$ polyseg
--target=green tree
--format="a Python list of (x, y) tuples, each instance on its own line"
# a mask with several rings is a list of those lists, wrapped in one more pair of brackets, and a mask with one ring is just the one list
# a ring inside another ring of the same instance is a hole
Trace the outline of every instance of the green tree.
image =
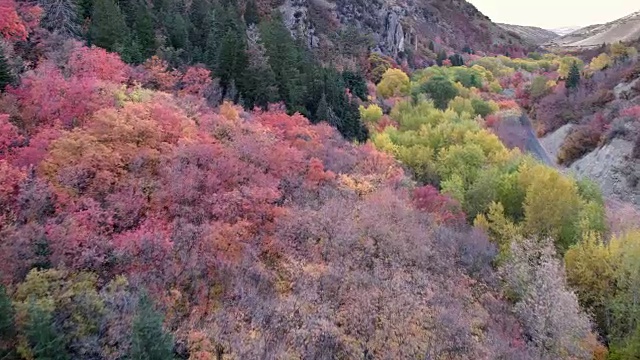
[(157, 48), (156, 39), (153, 23), (153, 18), (151, 12), (145, 2), (139, 1), (136, 6), (134, 22), (133, 23), (132, 28), (136, 41), (139, 46), (139, 50), (142, 58), (146, 59), (150, 57), (155, 53)]
[(54, 327), (53, 314), (49, 311), (45, 309), (32, 300), (29, 304), (28, 313), (28, 322), (25, 331), (26, 336), (28, 340), (33, 358), (37, 360), (61, 360), (70, 359), (65, 348), (63, 333)]
[(565, 85), (567, 89), (573, 89), (577, 87), (579, 85), (580, 81), (580, 69), (577, 62), (573, 62), (568, 74)]
[[(284, 101), (287, 106), (290, 110), (299, 108), (307, 91), (305, 83), (303, 80), (303, 69), (302, 52), (297, 46), (289, 31), (285, 26), (280, 16), (276, 15), (269, 21), (265, 21), (261, 22), (260, 27), (261, 37), (264, 43), (271, 68), (273, 69), (279, 93), (279, 98)], [(319, 100), (320, 93), (316, 99)]]
[(386, 71), (382, 77), (382, 79), (377, 86), (377, 91), (383, 98), (387, 98), (404, 95), (408, 95), (410, 90), (410, 79), (402, 70), (398, 69), (391, 68)]
[(464, 64), (464, 60), (460, 54), (456, 54), (452, 55), (448, 58), (453, 66), (463, 66)]
[(4, 54), (2, 47), (0, 45), (0, 92), (4, 91), (5, 87), (13, 82), (13, 77), (7, 60)]
[(258, 24), (260, 20), (260, 18), (258, 8), (255, 0), (250, 0), (246, 2), (246, 5), (244, 15), (244, 19), (247, 26), (254, 24)]
[(444, 76), (440, 75), (435, 75), (421, 86), (421, 91), (428, 94), (433, 100), (436, 107), (443, 110), (447, 108), (449, 102), (457, 96), (458, 92), (453, 82)]
[(442, 51), (441, 49), (437, 56), (436, 62), (438, 66), (442, 66), (444, 61), (447, 59), (447, 55), (445, 50), (443, 49)]
[(13, 344), (13, 339), (15, 335), (15, 331), (14, 316), (15, 312), (10, 299), (7, 294), (4, 286), (0, 284), (0, 359), (10, 358), (12, 351)]
[(247, 48), (248, 66), (245, 74), (244, 83), (245, 95), (244, 93), (245, 106), (252, 108), (255, 106), (266, 108), (268, 104), (277, 101), (278, 97), (278, 89), (276, 83), (275, 75), (269, 63), (265, 48), (260, 37), (260, 33), (255, 24), (251, 24), (247, 30)]
[(117, 3), (113, 0), (96, 0), (93, 5), (93, 12), (89, 37), (90, 43), (104, 48), (109, 51), (115, 52), (116, 51), (123, 52), (125, 48), (130, 42), (130, 33), (125, 21), (125, 19)]
[(138, 304), (136, 317), (134, 318), (132, 330), (132, 343), (130, 353), (130, 359), (135, 360), (169, 360), (174, 359), (173, 354), (173, 339), (172, 335), (163, 329), (163, 316), (155, 310), (152, 302), (146, 294), (141, 296)]
[(367, 100), (368, 92), (366, 81), (364, 77), (361, 73), (349, 71), (344, 71), (342, 74), (343, 79), (347, 88), (355, 95), (362, 100), (365, 101)]

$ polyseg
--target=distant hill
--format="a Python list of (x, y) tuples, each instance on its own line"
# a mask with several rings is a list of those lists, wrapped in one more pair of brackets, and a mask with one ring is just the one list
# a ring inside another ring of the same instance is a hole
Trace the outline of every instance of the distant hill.
[(498, 23), (497, 25), (504, 29), (508, 31), (516, 34), (522, 38), (523, 40), (535, 45), (546, 43), (560, 36), (555, 32), (537, 27), (506, 24)]
[(563, 27), (552, 29), (548, 29), (551, 31), (559, 35), (560, 36), (564, 36), (569, 34), (577, 30), (581, 29), (581, 27), (579, 26), (566, 26), (568, 27)]
[(559, 38), (551, 40), (548, 44), (553, 46), (572, 47), (591, 47), (623, 41), (634, 41), (640, 38), (640, 11), (634, 13), (614, 21), (604, 24), (593, 25), (582, 28)]

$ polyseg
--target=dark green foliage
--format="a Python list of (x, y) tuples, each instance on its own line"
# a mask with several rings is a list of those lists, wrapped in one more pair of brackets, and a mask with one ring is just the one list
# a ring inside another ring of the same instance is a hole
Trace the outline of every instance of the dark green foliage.
[(421, 86), (421, 90), (429, 95), (434, 102), (434, 105), (438, 108), (444, 110), (447, 108), (449, 101), (453, 99), (457, 95), (457, 91), (452, 81), (445, 77), (440, 75), (434, 76)]
[(250, 0), (248, 1), (247, 1), (245, 10), (244, 15), (244, 19), (246, 24), (249, 25), (253, 24), (257, 24), (260, 22), (260, 18), (257, 6), (255, 0)]
[(245, 28), (235, 8), (231, 6), (225, 7), (218, 6), (214, 11), (213, 20), (207, 41), (205, 51), (205, 63), (212, 71), (214, 76), (220, 79), (220, 83), (223, 93), (223, 97), (232, 93), (231, 88), (236, 87), (242, 92), (242, 87), (244, 74), (248, 65), (247, 60)]
[(4, 286), (0, 284), (0, 359), (9, 358), (15, 333), (14, 314), (14, 310), (10, 299), (7, 294)]
[(27, 337), (31, 350), (36, 360), (61, 360), (70, 359), (65, 347), (63, 332), (54, 327), (53, 315), (32, 301), (29, 305), (29, 318), (25, 333)]
[(460, 54), (454, 54), (448, 58), (453, 66), (463, 66), (464, 64), (464, 60)]
[(288, 29), (284, 25), (280, 17), (276, 17), (270, 21), (262, 23), (260, 28), (267, 55), (271, 66), (274, 72), (277, 85), (280, 97), (287, 105), (289, 109), (293, 109), (299, 106), (302, 101), (305, 88), (302, 78), (302, 69), (304, 69), (302, 62), (302, 50), (298, 48)]
[(437, 57), (436, 62), (438, 66), (442, 66), (444, 62), (447, 58), (447, 56), (445, 50), (441, 50), (438, 54)]
[(350, 71), (344, 71), (342, 74), (343, 79), (347, 88), (351, 91), (351, 93), (359, 98), (364, 101), (368, 100), (367, 99), (368, 91), (366, 81), (362, 74)]
[(255, 25), (251, 25), (247, 32), (247, 46), (248, 66), (245, 74), (243, 86), (245, 90), (243, 98), (245, 107), (252, 108), (256, 106), (266, 108), (268, 104), (278, 101), (278, 89), (276, 84), (275, 75), (266, 55), (266, 50), (261, 40), (259, 31)]
[(182, 15), (179, 12), (175, 11), (166, 14), (164, 18), (164, 24), (166, 28), (169, 42), (168, 45), (176, 49), (187, 49), (189, 44), (188, 32), (188, 28), (187, 23)]
[(577, 62), (573, 62), (568, 75), (566, 81), (565, 85), (567, 89), (572, 89), (577, 88), (580, 82), (580, 70), (578, 65)]
[(163, 316), (155, 310), (152, 302), (146, 294), (141, 296), (137, 309), (137, 314), (133, 321), (132, 334), (132, 341), (130, 355), (130, 360), (167, 360), (174, 359), (173, 352), (173, 339), (172, 335), (163, 329)]
[(194, 0), (191, 4), (188, 15), (189, 25), (189, 39), (192, 50), (190, 55), (195, 63), (204, 63), (204, 54), (206, 50), (207, 39), (211, 30), (212, 22), (211, 20), (212, 16), (213, 6), (209, 0)]
[(4, 91), (5, 87), (13, 82), (13, 77), (7, 60), (1, 46), (0, 48), (0, 92)]
[(434, 51), (435, 51), (435, 45), (433, 41), (430, 41), (428, 46), (429, 50)]
[(130, 43), (130, 34), (123, 15), (118, 5), (114, 0), (96, 0), (93, 4), (93, 12), (90, 33), (90, 43), (103, 48), (109, 51), (118, 51), (122, 53)]
[(469, 54), (473, 54), (475, 52), (468, 46), (470, 45), (465, 45), (462, 50), (462, 52)]
[(132, 26), (135, 42), (138, 44), (141, 57), (144, 59), (151, 57), (156, 51), (157, 46), (153, 24), (153, 18), (151, 12), (144, 2), (138, 2), (136, 8), (134, 20)]

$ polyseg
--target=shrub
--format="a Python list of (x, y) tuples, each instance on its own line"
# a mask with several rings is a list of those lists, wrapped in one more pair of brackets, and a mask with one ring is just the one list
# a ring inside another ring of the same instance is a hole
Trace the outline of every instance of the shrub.
[(583, 156), (592, 151), (597, 147), (600, 141), (601, 134), (592, 129), (588, 126), (579, 126), (570, 133), (565, 140), (559, 151), (557, 160), (559, 164), (567, 166), (579, 159)]

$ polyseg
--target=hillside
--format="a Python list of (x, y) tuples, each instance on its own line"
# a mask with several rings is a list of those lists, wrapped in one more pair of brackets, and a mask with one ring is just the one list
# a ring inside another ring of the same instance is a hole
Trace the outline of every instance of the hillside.
[(546, 43), (560, 36), (555, 32), (537, 27), (530, 26), (526, 26), (503, 24), (500, 23), (499, 26), (508, 31), (516, 34), (524, 40), (532, 44), (536, 44), (537, 45), (541, 44)]
[(551, 31), (555, 33), (560, 36), (564, 36), (569, 34), (581, 28), (580, 26), (566, 26), (568, 27), (563, 27), (552, 29), (548, 29)]
[[(576, 125), (553, 153), (565, 166), (612, 139), (640, 143), (637, 50), (617, 43), (589, 64), (569, 55), (531, 53), (528, 58), (514, 41), (495, 46), (514, 57), (481, 53), (482, 43), (470, 43), (462, 54), (454, 51), (437, 35), (426, 44), (424, 65), (407, 48), (392, 50), (425, 15), (403, 11), (423, 9), (414, 3), (384, 3), (404, 7), (383, 13), (383, 36), (362, 2), (295, 1), (190, 1), (118, 2), (98, 0), (44, 4), (0, 0), (0, 88), (0, 358), (10, 360), (69, 360), (398, 359), (612, 360), (640, 358), (640, 304), (636, 300), (640, 258), (637, 214), (620, 203), (610, 209), (595, 181), (569, 176), (556, 167), (535, 137), (570, 124)], [(424, 28), (473, 29), (473, 17), (490, 33), (504, 32), (464, 2), (434, 2), (443, 23), (423, 23)], [(596, 107), (605, 107), (601, 117), (589, 114)], [(83, 17), (83, 28), (66, 20)], [(591, 162), (608, 161), (608, 151)], [(640, 157), (640, 150), (631, 148), (630, 157)]]
[(640, 11), (639, 11), (606, 24), (588, 26), (575, 31), (549, 42), (550, 46), (575, 47), (595, 47), (604, 44), (610, 44), (622, 41), (627, 42), (634, 41), (640, 38)]
[[(416, 1), (378, 0), (369, 1), (351, 0), (339, 0), (332, 2), (324, 0), (285, 0), (280, 7), (289, 28), (296, 34), (303, 34), (309, 44), (315, 47), (330, 46), (335, 43), (333, 32), (349, 29), (357, 31), (359, 37), (368, 37), (372, 48), (392, 57), (411, 53), (422, 56), (429, 54), (428, 45), (433, 42), (459, 51), (468, 46), (475, 50), (488, 52), (493, 51), (500, 52), (509, 47), (522, 47), (527, 45), (518, 36), (514, 36), (498, 26), (469, 3), (463, 0), (444, 1), (440, 0), (420, 0)], [(351, 45), (357, 48), (367, 44), (354, 42)]]

